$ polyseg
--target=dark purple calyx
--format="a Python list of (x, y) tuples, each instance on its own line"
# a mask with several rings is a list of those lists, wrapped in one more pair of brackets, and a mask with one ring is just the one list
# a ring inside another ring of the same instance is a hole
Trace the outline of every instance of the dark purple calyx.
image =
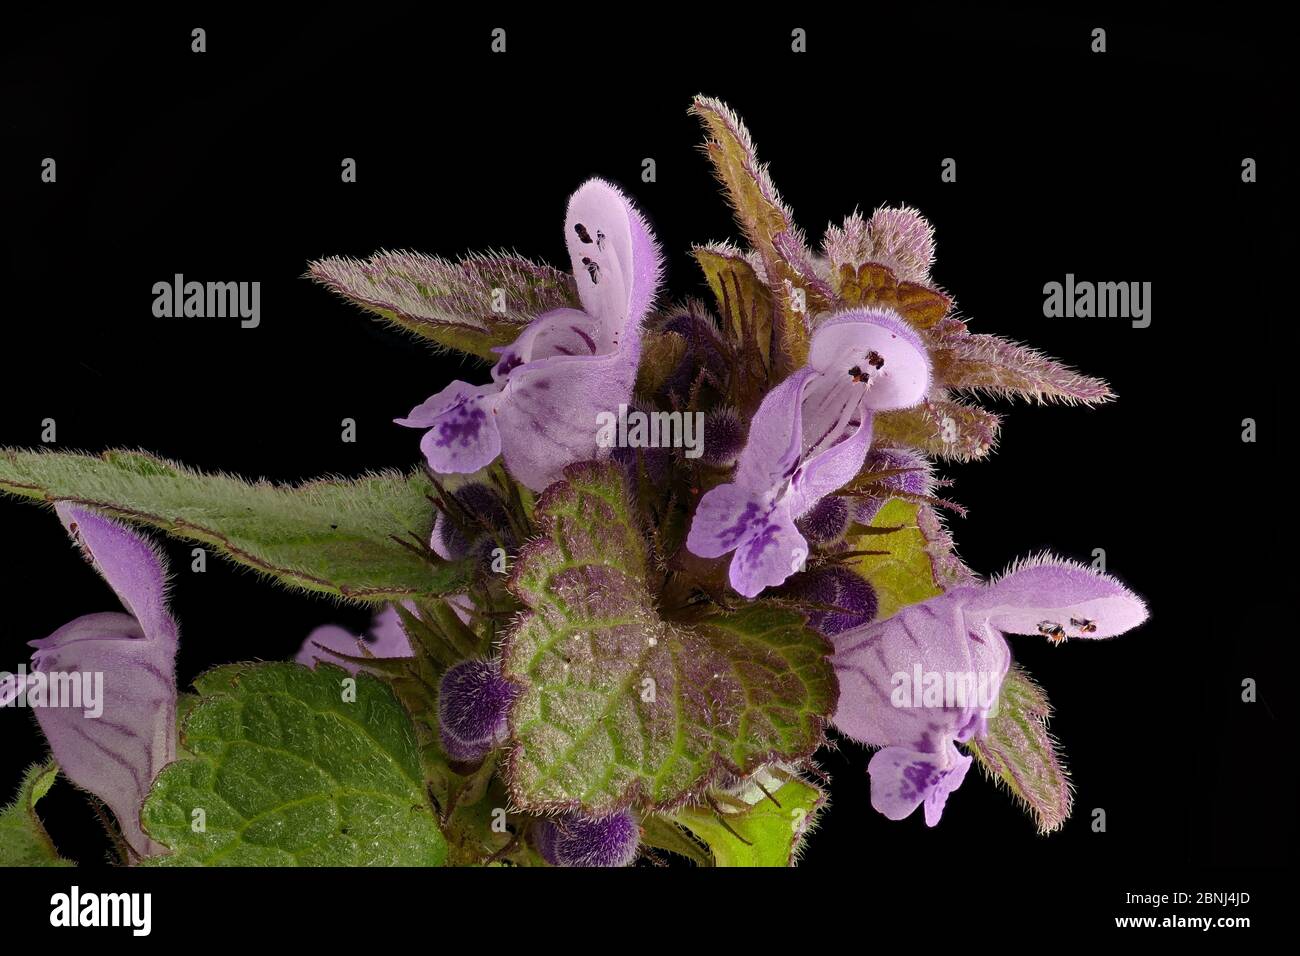
[(721, 468), (733, 466), (737, 461), (746, 441), (747, 429), (737, 413), (733, 409), (724, 407), (708, 412), (705, 418), (701, 460), (708, 465)]
[(825, 636), (830, 637), (847, 630), (867, 624), (875, 618), (878, 608), (877, 596), (871, 584), (849, 568), (837, 564), (811, 569), (794, 577), (782, 589), (786, 596), (809, 605), (809, 626)]
[(809, 541), (815, 544), (829, 544), (838, 542), (844, 537), (850, 525), (851, 511), (849, 504), (843, 497), (831, 495), (821, 499), (813, 508), (796, 521), (796, 526)]
[(567, 813), (555, 818), (541, 819), (534, 823), (532, 834), (535, 847), (547, 862), (554, 866), (567, 867), (622, 867), (631, 864), (636, 857), (640, 839), (640, 828), (634, 816), (625, 810), (600, 818), (587, 817), (576, 813)]
[(869, 497), (859, 498), (854, 519), (863, 524), (871, 524), (884, 504), (898, 493), (920, 496), (929, 496), (934, 494), (934, 478), (931, 465), (926, 459), (907, 450), (887, 448), (874, 448), (866, 458), (862, 474), (864, 479), (874, 472), (890, 472), (867, 486), (866, 490), (879, 489)]
[(434, 537), (434, 550), (441, 556), (453, 559), (483, 556), (498, 545), (512, 551), (517, 545), (504, 503), (498, 494), (485, 484), (473, 482), (450, 493), (454, 501), (447, 503), (447, 511), (438, 515)]
[(440, 683), (438, 708), (440, 737), (443, 748), (449, 757), (458, 762), (476, 762), (505, 741), (508, 732), (507, 714), (516, 692), (515, 687), (500, 676), (499, 661), (470, 660), (457, 663), (445, 673)]
[(666, 379), (661, 389), (664, 395), (676, 395), (681, 399), (686, 399), (702, 374), (716, 383), (724, 382), (728, 373), (728, 363), (726, 347), (713, 321), (695, 306), (689, 307), (665, 319), (659, 327), (658, 331), (675, 333), (685, 338), (686, 346), (682, 359)]

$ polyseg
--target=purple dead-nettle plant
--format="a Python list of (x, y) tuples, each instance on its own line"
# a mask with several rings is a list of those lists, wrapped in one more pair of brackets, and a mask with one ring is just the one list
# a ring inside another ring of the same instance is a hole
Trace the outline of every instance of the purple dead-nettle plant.
[[(431, 865), (622, 866), (685, 859), (704, 866), (793, 865), (828, 800), (830, 783), (815, 761), (829, 730), (875, 750), (861, 761), (880, 815), (935, 825), (976, 762), (1028, 809), (1044, 834), (1067, 823), (1073, 796), (1043, 690), (1013, 660), (1008, 634), (1062, 641), (1117, 636), (1146, 620), (1144, 602), (1103, 571), (1044, 555), (985, 582), (957, 556), (944, 517), (965, 512), (946, 496), (945, 462), (980, 460), (998, 444), (1002, 418), (978, 403), (981, 396), (1096, 405), (1113, 398), (1107, 385), (997, 335), (973, 333), (935, 277), (935, 231), (918, 210), (904, 206), (851, 214), (810, 247), (735, 113), (703, 96), (691, 107), (706, 129), (705, 153), (737, 218), (742, 241), (702, 242), (691, 250), (704, 281), (667, 300), (657, 240), (630, 197), (603, 179), (588, 180), (570, 197), (563, 224), (566, 269), (498, 252), (450, 260), (408, 251), (312, 262), (311, 279), (441, 351), (459, 351), (480, 364), (396, 421), (424, 432), (406, 470), (282, 486), (199, 472), (143, 453), (0, 452), (0, 490), (50, 502), (130, 613), (83, 617), (36, 644), (33, 672), (4, 678), (0, 702), (15, 706), (58, 670), (104, 673), (103, 711), (37, 708), (53, 757), (26, 777), (0, 861), (63, 863), (31, 809), (58, 770), (111, 809), (124, 860), (152, 865)], [(222, 554), (288, 586), (370, 608), (370, 627), (313, 629), (293, 662), (231, 662), (199, 676), (178, 703), (173, 675), (177, 628), (165, 609), (163, 560), (129, 525), (149, 525)], [(654, 440), (602, 436), (602, 421), (624, 414), (646, 424)], [(656, 190), (652, 211), (663, 220), (688, 214)], [(875, 815), (841, 799), (836, 813)], [(888, 186), (846, 185), (846, 196)]]

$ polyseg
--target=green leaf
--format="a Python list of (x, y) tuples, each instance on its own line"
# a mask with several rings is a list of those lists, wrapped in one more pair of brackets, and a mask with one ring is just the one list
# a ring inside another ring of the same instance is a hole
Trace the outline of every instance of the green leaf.
[(35, 805), (49, 790), (57, 778), (58, 769), (52, 760), (44, 764), (34, 764), (26, 771), (14, 802), (0, 811), (0, 867), (67, 867), (75, 864), (60, 857), (36, 812)]
[(210, 545), (232, 559), (290, 585), (357, 600), (390, 601), (457, 590), (466, 581), (467, 569), (460, 564), (443, 562), (426, 550), (435, 510), (427, 497), (434, 489), (420, 470), (406, 476), (388, 472), (352, 480), (319, 480), (295, 486), (251, 483), (232, 476), (204, 474), (140, 452), (113, 451), (98, 455), (5, 449), (0, 450), (0, 490), (49, 502), (69, 500), (99, 509), (110, 515), (159, 528), (177, 537)]
[(1035, 818), (1041, 835), (1060, 828), (1070, 815), (1073, 795), (1069, 776), (1057, 752), (1057, 743), (1046, 728), (1051, 708), (1044, 692), (1019, 665), (1013, 665), (1004, 679), (995, 711), (989, 718), (987, 735), (974, 738), (967, 745), (987, 774), (1001, 781)]
[(828, 798), (820, 789), (800, 779), (793, 779), (776, 789), (768, 787), (773, 799), (759, 792), (749, 796), (754, 802), (749, 808), (738, 811), (729, 804), (719, 804), (716, 810), (707, 806), (694, 806), (683, 809), (675, 815), (676, 821), (687, 828), (708, 846), (718, 867), (786, 867), (795, 865), (805, 837), (815, 825), (817, 816)]
[(674, 332), (648, 332), (643, 336), (642, 355), (637, 374), (636, 391), (639, 395), (652, 396), (659, 391), (687, 353), (687, 340), (681, 335)]
[(364, 672), (355, 676), (355, 700), (347, 699), (349, 673), (329, 664), (318, 664), (315, 669), (278, 662), (222, 667), (199, 683), (201, 699), (185, 721), (182, 744), (195, 757), (174, 762), (160, 772), (142, 810), (142, 824), (151, 837), (174, 851), (153, 861), (162, 865), (325, 866), (440, 866), (448, 851), (426, 794), (414, 728), (389, 686)]
[(883, 412), (874, 417), (873, 440), (883, 446), (913, 448), (930, 455), (949, 460), (967, 461), (984, 457), (996, 446), (1001, 420), (999, 416), (982, 408), (947, 399), (928, 399), (913, 407)]
[(891, 616), (903, 607), (918, 603), (941, 593), (943, 589), (936, 583), (929, 544), (918, 520), (922, 504), (895, 497), (884, 504), (870, 523), (873, 528), (897, 528), (886, 535), (863, 535), (849, 539), (851, 550), (887, 550), (887, 555), (863, 555), (855, 559), (854, 565), (858, 572), (871, 583), (878, 600), (877, 621)]
[(691, 835), (684, 827), (667, 816), (659, 814), (647, 814), (641, 818), (641, 846), (664, 850), (680, 855), (703, 867), (711, 867), (715, 865), (714, 857), (702, 843)]
[(471, 256), (456, 262), (409, 252), (381, 252), (364, 261), (335, 256), (311, 263), (307, 275), (362, 308), (439, 345), (463, 351), (496, 362), (490, 348), (514, 342), (527, 322), (545, 312), (564, 307), (580, 308), (572, 275), (516, 256), (496, 253)]
[(514, 741), (508, 774), (516, 804), (528, 810), (571, 808), (600, 812), (637, 802), (650, 810), (674, 809), (724, 773), (747, 774), (768, 761), (806, 757), (820, 744), (826, 716), (834, 710), (838, 685), (826, 658), (830, 643), (806, 627), (802, 614), (760, 601), (687, 624), (661, 620), (650, 596), (645, 542), (633, 518), (621, 472), (612, 464), (583, 463), (566, 468), (564, 480), (549, 488), (536, 505), (540, 537), (521, 550), (510, 586), (530, 609), (504, 644), (503, 673), (522, 688), (510, 715)]
[(1107, 382), (1083, 375), (1029, 347), (992, 335), (967, 333), (963, 324), (958, 326), (960, 331), (948, 331), (932, 339), (929, 349), (935, 380), (945, 388), (966, 391), (981, 391), (999, 398), (1027, 398), (1041, 403), (1053, 400), (1069, 403), (1098, 404), (1114, 398)]
[(817, 275), (804, 238), (772, 182), (766, 167), (759, 162), (749, 133), (737, 115), (719, 100), (697, 95), (690, 112), (702, 121), (708, 137), (704, 147), (748, 242), (762, 261), (767, 285), (775, 299), (780, 349), (775, 357), (777, 380), (806, 363), (810, 337), (807, 317), (835, 309), (838, 300), (828, 284)]

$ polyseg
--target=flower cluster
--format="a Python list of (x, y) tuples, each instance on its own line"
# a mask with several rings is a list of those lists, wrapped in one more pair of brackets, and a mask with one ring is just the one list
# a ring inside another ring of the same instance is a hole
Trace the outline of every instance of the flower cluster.
[[(979, 459), (994, 446), (1001, 420), (971, 400), (978, 393), (1093, 404), (1110, 398), (1108, 388), (1022, 346), (971, 331), (932, 276), (934, 232), (918, 211), (904, 207), (851, 215), (813, 250), (783, 204), (736, 115), (703, 97), (693, 107), (708, 132), (706, 149), (747, 242), (702, 244), (693, 250), (714, 301), (665, 302), (662, 253), (647, 219), (616, 185), (593, 178), (570, 197), (562, 226), (569, 268), (555, 269), (513, 256), (476, 256), (455, 263), (405, 252), (313, 263), (311, 276), (385, 320), (486, 362), (395, 421), (421, 431), (422, 468), (414, 473), (280, 489), (203, 476), (157, 460), (114, 452), (95, 465), (49, 455), (0, 457), (0, 489), (53, 499), (60, 520), (127, 610), (81, 617), (33, 645), (32, 674), (0, 682), (0, 703), (15, 700), (38, 675), (63, 669), (107, 674), (103, 720), (67, 708), (36, 714), (61, 772), (112, 810), (129, 859), (264, 859), (265, 847), (241, 844), (290, 777), (273, 770), (288, 746), (306, 747), (319, 792), (282, 803), (317, 808), (321, 819), (284, 818), (275, 860), (384, 862), (375, 847), (417, 845), (435, 862), (614, 867), (672, 852), (705, 863), (794, 863), (808, 828), (763, 814), (767, 802), (814, 818), (826, 801), (826, 781), (813, 760), (828, 728), (877, 750), (867, 763), (873, 808), (896, 821), (921, 808), (932, 827), (976, 760), (1011, 787), (1048, 832), (1069, 816), (1070, 786), (1045, 725), (1046, 697), (1013, 662), (1007, 634), (1052, 640), (1113, 638), (1146, 620), (1143, 601), (1102, 571), (1044, 554), (984, 582), (959, 559), (943, 526), (938, 461)], [(311, 632), (288, 672), (257, 665), (199, 682), (198, 708), (177, 733), (176, 624), (166, 608), (164, 560), (132, 522), (195, 538), (290, 584), (376, 605), (367, 635), (327, 626)], [(220, 837), (193, 839), (177, 826), (208, 769), (266, 742), (257, 797), (226, 795)], [(320, 728), (367, 721), (387, 791), (352, 793), (328, 746), (310, 750)], [(349, 806), (388, 794), (425, 812), (431, 836), (355, 834), (355, 827), (381, 827), (383, 812), (348, 821)], [(210, 716), (241, 692), (240, 685), (277, 687), (275, 720)], [(196, 720), (202, 725), (183, 789), (163, 772)], [(187, 482), (207, 497), (205, 509), (168, 516), (170, 489)], [(647, 426), (611, 445), (601, 423), (626, 421), (631, 408)], [(243, 734), (225, 751), (210, 741), (225, 732)], [(367, 693), (365, 708), (337, 711)]]

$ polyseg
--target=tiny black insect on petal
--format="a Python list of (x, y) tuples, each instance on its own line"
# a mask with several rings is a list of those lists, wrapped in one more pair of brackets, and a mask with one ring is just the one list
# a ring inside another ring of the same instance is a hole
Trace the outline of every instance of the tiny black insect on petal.
[(599, 264), (587, 257), (583, 257), (582, 262), (588, 273), (593, 284), (598, 284), (599, 280), (599, 273), (600, 269)]
[(1064, 641), (1066, 637), (1066, 633), (1059, 623), (1048, 621), (1043, 621), (1038, 626), (1038, 630), (1040, 634), (1049, 638), (1052, 643), (1058, 644)]
[(581, 223), (575, 223), (574, 229), (581, 242), (585, 244), (591, 244), (593, 240), (585, 226)]

